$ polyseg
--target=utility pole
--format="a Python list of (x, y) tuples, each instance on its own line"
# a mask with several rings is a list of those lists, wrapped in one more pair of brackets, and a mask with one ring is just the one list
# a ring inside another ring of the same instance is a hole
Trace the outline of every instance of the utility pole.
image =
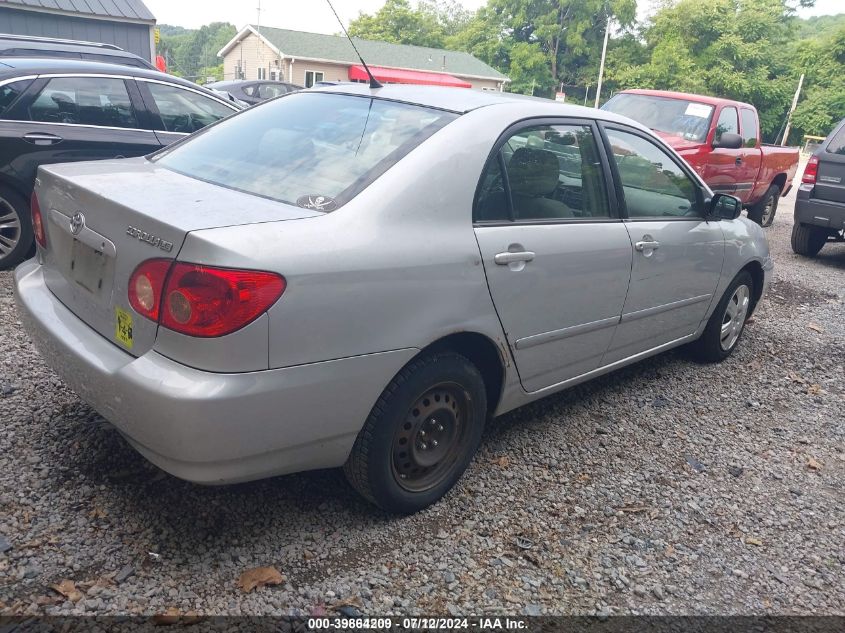
[(599, 74), (598, 77), (597, 90), (595, 100), (595, 109), (599, 107), (600, 96), (601, 92), (606, 55), (609, 36), (610, 22), (611, 22), (609, 14), (607, 12), (607, 19), (606, 28), (602, 50)]
[(781, 144), (781, 146), (785, 146), (787, 142), (791, 126), (791, 117), (797, 106), (805, 75), (802, 73), (800, 77), (798, 86), (793, 98), (787, 118), (787, 122)]

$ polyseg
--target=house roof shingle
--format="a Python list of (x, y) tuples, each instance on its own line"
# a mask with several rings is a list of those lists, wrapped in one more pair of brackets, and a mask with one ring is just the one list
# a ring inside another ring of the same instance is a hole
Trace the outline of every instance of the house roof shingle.
[[(367, 40), (355, 37), (354, 41), (367, 64), (374, 66), (382, 66), (506, 80), (506, 76), (470, 54), (464, 52)], [(261, 26), (260, 31), (261, 35), (288, 57), (308, 58), (357, 64), (359, 60), (352, 46), (345, 37)], [(259, 30), (257, 26), (249, 25), (254, 30)]]
[(129, 20), (139, 20), (149, 22), (155, 22), (155, 17), (144, 4), (142, 0), (0, 0), (0, 7), (8, 6), (26, 9), (43, 9), (78, 14)]

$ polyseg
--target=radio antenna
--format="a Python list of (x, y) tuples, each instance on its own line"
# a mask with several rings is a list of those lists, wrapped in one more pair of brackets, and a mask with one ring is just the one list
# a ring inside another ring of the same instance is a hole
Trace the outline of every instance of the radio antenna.
[(371, 89), (375, 89), (383, 87), (381, 83), (377, 81), (364, 60), (342, 22), (330, 0), (325, 0), (333, 12), (345, 35), (355, 51), (369, 78), (369, 85)]

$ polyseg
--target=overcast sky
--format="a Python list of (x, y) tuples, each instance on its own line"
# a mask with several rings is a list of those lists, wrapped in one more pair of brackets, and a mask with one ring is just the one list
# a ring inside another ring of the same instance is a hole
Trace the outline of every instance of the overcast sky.
[[(334, 33), (339, 30), (325, 0), (143, 0), (160, 23), (195, 28), (214, 21), (229, 21), (239, 28), (257, 21), (259, 2), (261, 6), (261, 24), (282, 28), (327, 33)], [(360, 12), (371, 13), (381, 7), (385, 0), (332, 0), (337, 11), (346, 24)], [(845, 13), (845, 2), (841, 0), (816, 0), (816, 8), (800, 11), (801, 16)], [(462, 5), (473, 11), (484, 4), (487, 0), (461, 0)], [(638, 0), (641, 13), (647, 13), (653, 0)]]

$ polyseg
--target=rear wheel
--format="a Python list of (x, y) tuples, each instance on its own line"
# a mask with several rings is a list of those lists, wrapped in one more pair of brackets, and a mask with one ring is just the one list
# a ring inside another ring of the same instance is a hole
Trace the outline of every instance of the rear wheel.
[(0, 187), (0, 269), (10, 268), (16, 265), (26, 257), (33, 244), (33, 236), (28, 206), (24, 198), (14, 191), (5, 187)]
[(748, 218), (764, 227), (769, 227), (773, 223), (780, 198), (780, 188), (776, 185), (771, 185), (760, 201), (750, 207), (748, 211)]
[(451, 352), (440, 352), (421, 357), (402, 369), (383, 392), (358, 436), (344, 469), (347, 479), (360, 494), (384, 510), (400, 513), (416, 512), (435, 502), (447, 492), (461, 476), (477, 450), (486, 418), (486, 392), (481, 373), (468, 359)]
[(827, 229), (810, 225), (796, 223), (793, 227), (791, 238), (791, 243), (792, 249), (795, 253), (809, 257), (815, 257), (827, 241), (828, 235)]
[(743, 270), (734, 279), (728, 287), (719, 303), (710, 318), (702, 335), (690, 348), (697, 359), (703, 362), (720, 362), (728, 357), (736, 347), (744, 330), (745, 323), (750, 310), (753, 293), (753, 281), (749, 272)]

